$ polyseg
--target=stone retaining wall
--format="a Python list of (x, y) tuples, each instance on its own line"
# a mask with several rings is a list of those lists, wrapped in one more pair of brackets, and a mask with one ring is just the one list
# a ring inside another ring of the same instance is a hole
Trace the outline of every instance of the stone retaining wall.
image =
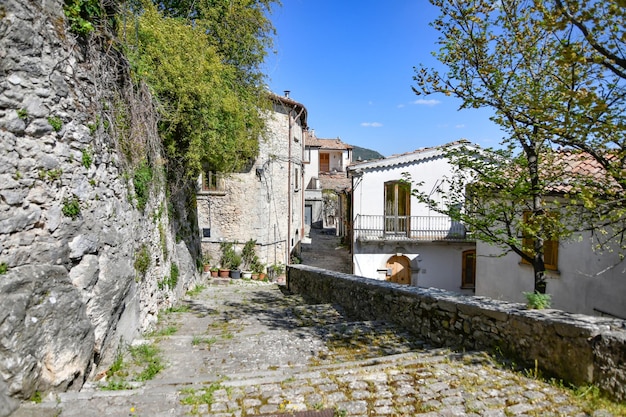
[(626, 321), (566, 313), (558, 310), (527, 310), (523, 304), (504, 302), (483, 297), (465, 296), (442, 290), (411, 287), (334, 272), (304, 265), (293, 265), (288, 268), (288, 289), (315, 302), (339, 304), (347, 313), (364, 320), (380, 319), (395, 323), (435, 345), (474, 350), (498, 351), (532, 366), (536, 363), (545, 373), (578, 385), (592, 383), (617, 400), (626, 400)]

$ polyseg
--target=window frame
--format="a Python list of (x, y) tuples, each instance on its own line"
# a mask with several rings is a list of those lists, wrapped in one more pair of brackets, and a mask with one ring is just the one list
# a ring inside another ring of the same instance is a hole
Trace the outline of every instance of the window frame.
[[(410, 237), (411, 197), (410, 186), (404, 182), (399, 180), (393, 180), (384, 182), (384, 189), (383, 226), (385, 235), (394, 235)], [(393, 187), (393, 202), (389, 198), (389, 190)], [(392, 213), (389, 209), (390, 201), (392, 204)], [(399, 198), (402, 190), (403, 198)], [(398, 214), (403, 210), (405, 214)]]
[[(558, 271), (558, 257), (559, 239), (545, 239), (543, 243), (543, 252), (544, 266), (546, 270), (554, 271)], [(527, 253), (529, 248), (534, 251), (534, 238), (523, 236), (522, 239), (522, 250)], [(523, 222), (526, 223), (531, 213), (530, 209), (523, 212)], [(529, 265), (532, 263), (528, 261), (525, 258), (521, 257), (521, 263)], [(555, 216), (558, 214), (552, 213), (548, 213), (549, 216)]]
[(212, 170), (202, 170), (200, 177), (200, 189), (201, 193), (208, 194), (213, 194), (222, 195), (226, 193), (225, 186), (224, 176), (222, 173)]
[[(475, 290), (476, 282), (476, 249), (470, 249), (462, 252), (462, 278), (461, 289), (470, 289)], [(467, 269), (468, 265), (467, 264), (468, 260), (471, 256), (473, 259), (473, 266), (472, 271), (473, 274), (471, 282), (468, 282)]]

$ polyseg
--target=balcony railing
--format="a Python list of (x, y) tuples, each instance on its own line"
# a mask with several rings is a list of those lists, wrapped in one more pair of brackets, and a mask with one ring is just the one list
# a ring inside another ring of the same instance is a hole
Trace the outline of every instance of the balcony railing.
[(358, 215), (353, 228), (355, 239), (363, 241), (372, 240), (412, 240), (416, 241), (459, 240), (469, 240), (470, 238), (464, 225), (445, 216), (394, 216), (372, 215)]

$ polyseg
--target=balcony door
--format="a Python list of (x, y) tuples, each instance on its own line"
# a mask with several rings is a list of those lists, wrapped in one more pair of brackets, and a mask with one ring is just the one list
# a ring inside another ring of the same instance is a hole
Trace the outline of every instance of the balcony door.
[(409, 236), (410, 226), (410, 187), (408, 183), (397, 181), (385, 182), (385, 234), (390, 235), (394, 235)]
[(319, 156), (319, 171), (322, 172), (329, 172), (330, 170), (330, 161), (329, 154), (327, 153), (320, 153)]

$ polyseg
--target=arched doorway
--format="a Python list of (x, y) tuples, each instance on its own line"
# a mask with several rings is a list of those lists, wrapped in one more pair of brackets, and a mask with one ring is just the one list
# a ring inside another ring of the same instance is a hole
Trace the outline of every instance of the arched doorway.
[(391, 271), (391, 275), (387, 276), (387, 281), (388, 281), (400, 284), (409, 285), (411, 284), (411, 275), (410, 260), (405, 256), (400, 256), (394, 255), (387, 261), (386, 268)]

